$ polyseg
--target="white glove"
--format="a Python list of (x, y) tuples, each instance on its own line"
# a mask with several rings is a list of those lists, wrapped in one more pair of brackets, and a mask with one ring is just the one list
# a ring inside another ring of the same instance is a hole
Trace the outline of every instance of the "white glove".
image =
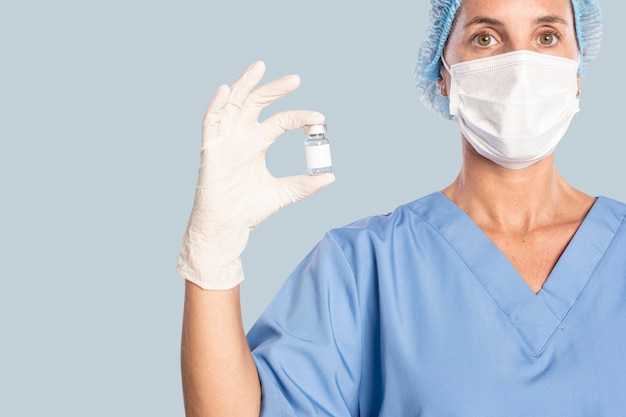
[(310, 124), (319, 124), (325, 122), (322, 114), (310, 111), (290, 111), (278, 113), (259, 123), (258, 118), (262, 109), (277, 99), (293, 91), (299, 86), (300, 80), (296, 75), (286, 76), (254, 89), (264, 74), (265, 66), (262, 62), (256, 62), (245, 71), (230, 88), (226, 85), (220, 86), (211, 100), (203, 119), (201, 162), (193, 207), (178, 259), (177, 273), (205, 289), (222, 290), (233, 288), (243, 280), (243, 273), (240, 257), (247, 243), (249, 232), (261, 222), (286, 205), (307, 197), (334, 181), (333, 173), (313, 176), (303, 175), (276, 179), (268, 172), (265, 162), (265, 153), (274, 140), (284, 132)]

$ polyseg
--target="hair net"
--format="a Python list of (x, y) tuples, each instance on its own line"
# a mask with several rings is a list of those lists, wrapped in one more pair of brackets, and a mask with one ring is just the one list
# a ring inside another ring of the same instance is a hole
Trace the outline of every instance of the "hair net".
[[(463, 0), (431, 0), (432, 8), (429, 14), (431, 25), (427, 32), (427, 38), (420, 46), (418, 56), (418, 62), (415, 67), (415, 74), (418, 92), (423, 103), (444, 117), (450, 119), (449, 106), (449, 99), (440, 95), (439, 89), (435, 81), (440, 78), (441, 58), (445, 44), (448, 38), (457, 11)], [(579, 73), (584, 76), (587, 65), (596, 58), (600, 48), (602, 33), (602, 20), (600, 8), (596, 0), (572, 0), (578, 45), (580, 50), (581, 58)]]

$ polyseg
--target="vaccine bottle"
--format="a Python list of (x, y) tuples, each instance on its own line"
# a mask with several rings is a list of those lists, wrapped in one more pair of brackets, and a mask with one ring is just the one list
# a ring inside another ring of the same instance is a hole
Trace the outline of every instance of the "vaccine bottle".
[(317, 125), (306, 125), (304, 128), (304, 133), (308, 136), (304, 144), (307, 168), (307, 174), (312, 175), (332, 172), (332, 165), (329, 141), (325, 136), (327, 129), (327, 124), (319, 124)]

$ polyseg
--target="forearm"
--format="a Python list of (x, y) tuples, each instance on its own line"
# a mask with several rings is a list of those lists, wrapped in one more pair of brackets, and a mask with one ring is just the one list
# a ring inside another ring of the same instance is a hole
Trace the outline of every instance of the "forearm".
[(244, 333), (241, 316), (239, 286), (227, 291), (216, 291), (204, 290), (190, 282), (186, 281), (185, 301), (181, 350), (181, 367), (186, 416), (191, 417), (220, 416), (258, 416), (260, 411), (260, 384), (257, 371)]
[(179, 255), (177, 271), (187, 280), (181, 354), (184, 399), (188, 417), (213, 416), (259, 416), (261, 393), (259, 378), (243, 329), (238, 285), (243, 278), (239, 258), (246, 245), (249, 232), (261, 222), (282, 207), (307, 197), (332, 182), (333, 174), (295, 176), (280, 178), (271, 176), (264, 162), (268, 146), (285, 131), (325, 122), (322, 114), (306, 110), (280, 112), (259, 123), (258, 118), (264, 107), (297, 88), (300, 81), (298, 76), (286, 76), (256, 88), (266, 69), (262, 62), (255, 62), (231, 86), (223, 85), (217, 89), (203, 117), (201, 162), (193, 207)]

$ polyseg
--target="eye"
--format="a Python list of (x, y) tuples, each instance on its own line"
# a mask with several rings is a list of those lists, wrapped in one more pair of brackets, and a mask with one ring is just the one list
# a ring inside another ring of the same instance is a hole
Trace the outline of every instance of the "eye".
[(487, 33), (483, 33), (474, 37), (473, 41), (481, 46), (485, 47), (493, 45), (496, 42), (494, 38), (491, 34)]
[(538, 39), (538, 42), (542, 45), (547, 46), (551, 46), (555, 45), (558, 41), (558, 35), (555, 33), (551, 32), (548, 32), (541, 34)]

